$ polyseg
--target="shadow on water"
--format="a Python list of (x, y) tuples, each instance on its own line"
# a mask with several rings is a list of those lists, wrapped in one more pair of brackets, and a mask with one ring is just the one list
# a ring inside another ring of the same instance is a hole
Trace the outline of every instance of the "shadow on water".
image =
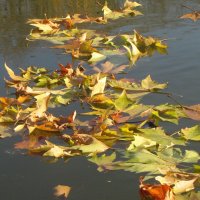
[[(88, 200), (92, 199), (101, 200), (122, 200), (139, 199), (138, 192), (138, 176), (132, 173), (122, 172), (116, 172), (98, 173), (95, 166), (88, 162), (83, 158), (78, 158), (72, 159), (66, 163), (62, 161), (50, 164), (41, 158), (22, 155), (12, 149), (15, 141), (7, 139), (0, 141), (0, 155), (1, 159), (0, 172), (0, 199), (7, 200), (35, 200), (54, 199), (52, 188), (58, 184), (64, 184), (73, 187), (69, 200)], [(199, 103), (200, 96), (199, 89), (200, 59), (199, 61), (200, 49), (200, 42), (199, 38), (200, 26), (199, 21), (195, 24), (188, 20), (181, 20), (177, 18), (187, 11), (181, 5), (186, 1), (168, 0), (140, 0), (143, 5), (142, 11), (145, 15), (137, 18), (125, 19), (115, 22), (111, 25), (106, 26), (106, 30), (109, 34), (130, 33), (134, 29), (138, 29), (141, 33), (154, 35), (163, 38), (172, 38), (167, 41), (169, 45), (169, 54), (166, 56), (157, 55), (151, 58), (146, 58), (140, 61), (136, 67), (134, 72), (128, 75), (142, 78), (148, 74), (152, 74), (153, 78), (159, 81), (168, 81), (170, 84), (169, 89), (173, 92), (184, 95), (185, 99), (180, 100), (186, 103)], [(48, 17), (57, 17), (66, 16), (67, 13), (78, 13), (87, 14), (93, 16), (99, 15), (101, 11), (100, 6), (105, 1), (101, 0), (0, 0), (0, 65), (2, 69), (0, 80), (0, 86), (4, 88), (3, 77), (4, 71), (3, 66), (5, 61), (13, 67), (33, 65), (52, 67), (57, 65), (57, 63), (66, 63), (68, 58), (67, 56), (53, 50), (49, 49), (37, 42), (29, 44), (25, 39), (30, 30), (29, 26), (25, 24), (28, 18), (43, 18), (45, 12)], [(107, 0), (111, 7), (118, 8), (123, 4), (123, 0)], [(200, 8), (200, 1), (195, 0), (190, 3), (195, 8)], [(4, 90), (1, 90), (0, 95), (6, 94)], [(160, 102), (160, 99), (155, 100), (150, 98), (154, 102)]]

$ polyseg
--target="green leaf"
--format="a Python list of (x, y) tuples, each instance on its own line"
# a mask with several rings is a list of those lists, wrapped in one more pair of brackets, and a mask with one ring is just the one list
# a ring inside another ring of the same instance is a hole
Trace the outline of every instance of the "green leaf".
[(85, 154), (92, 153), (98, 153), (106, 151), (109, 147), (105, 145), (105, 144), (93, 137), (89, 135), (85, 134), (80, 134), (78, 135), (82, 138), (84, 138), (84, 140), (88, 140), (89, 141), (88, 144), (84, 144), (76, 145), (70, 148), (75, 149), (82, 151), (82, 153), (87, 153)]
[(137, 129), (142, 132), (138, 135), (141, 136), (145, 138), (149, 139), (156, 142), (159, 145), (163, 146), (168, 147), (172, 146), (176, 144), (177, 145), (183, 145), (185, 144), (183, 140), (177, 139), (174, 138), (166, 134), (162, 128), (155, 128), (149, 129), (145, 128), (147, 129)]
[(166, 88), (167, 86), (167, 84), (160, 84), (152, 80), (150, 75), (149, 75), (143, 80), (142, 80), (141, 84), (144, 89), (151, 90), (161, 90)]
[(134, 136), (134, 142), (133, 140), (127, 149), (129, 151), (135, 151), (136, 148), (148, 148), (154, 146), (156, 146), (156, 142), (141, 136)]
[(118, 99), (116, 99), (114, 103), (116, 108), (121, 111), (122, 111), (130, 106), (135, 103), (135, 102), (128, 98), (125, 89), (121, 94)]

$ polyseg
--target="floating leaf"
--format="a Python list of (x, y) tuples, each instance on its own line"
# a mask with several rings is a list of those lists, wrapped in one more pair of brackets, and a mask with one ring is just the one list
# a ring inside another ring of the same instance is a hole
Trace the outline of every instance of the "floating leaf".
[(195, 23), (199, 18), (200, 20), (200, 12), (194, 11), (195, 12), (185, 14), (179, 18), (186, 19), (190, 19), (194, 21)]
[(114, 103), (115, 103), (115, 107), (120, 111), (122, 111), (126, 109), (128, 107), (134, 103), (135, 102), (128, 98), (128, 97), (125, 90), (121, 93), (121, 94), (118, 99), (116, 99)]
[(16, 76), (13, 70), (7, 66), (6, 62), (5, 65), (4, 65), (8, 74), (13, 81), (19, 82), (23, 81), (27, 81), (27, 79), (20, 76)]
[(58, 185), (54, 187), (55, 192), (54, 193), (55, 196), (58, 197), (64, 197), (66, 200), (71, 190), (71, 187), (64, 185)]
[(106, 57), (106, 56), (102, 54), (97, 52), (93, 52), (91, 55), (91, 58), (87, 61), (89, 62), (93, 62), (91, 63), (95, 62), (98, 62), (105, 59)]
[(198, 125), (195, 126), (190, 128), (181, 129), (181, 133), (182, 133), (184, 138), (188, 140), (199, 141), (200, 141), (200, 126)]
[(179, 194), (187, 192), (192, 190), (195, 189), (195, 181), (196, 183), (199, 178), (199, 175), (197, 174), (184, 173), (178, 172), (171, 172), (169, 171), (166, 175), (165, 177), (157, 176), (158, 177), (154, 178), (162, 184), (166, 184), (173, 187), (173, 191), (175, 194)]
[(98, 165), (98, 171), (110, 170), (114, 169), (114, 166), (112, 166), (113, 161), (116, 159), (116, 153), (111, 153), (113, 154), (109, 155), (104, 154), (100, 156), (94, 155), (92, 158), (88, 159), (90, 161)]
[(171, 200), (175, 200), (171, 187), (166, 184), (158, 185), (160, 184), (155, 185), (149, 184), (145, 184), (141, 178), (140, 187), (140, 196), (142, 200)]
[(80, 150), (84, 153), (98, 153), (106, 151), (106, 150), (110, 148), (109, 147), (105, 145), (105, 144), (93, 137), (89, 135), (85, 134), (76, 134), (76, 139), (78, 136), (78, 139), (82, 141), (82, 143), (78, 145), (73, 146), (72, 149), (75, 149)]
[(104, 93), (104, 91), (106, 84), (107, 78), (105, 77), (100, 79), (99, 79), (96, 84), (92, 89), (91, 97), (95, 95), (95, 94)]
[(185, 113), (187, 117), (192, 119), (195, 120), (200, 121), (200, 104), (196, 104), (198, 105), (187, 106), (183, 106), (183, 112)]
[(144, 89), (151, 90), (151, 91), (155, 90), (159, 90), (163, 89), (167, 87), (167, 84), (160, 84), (152, 80), (150, 75), (149, 75), (144, 79), (142, 80), (141, 85)]

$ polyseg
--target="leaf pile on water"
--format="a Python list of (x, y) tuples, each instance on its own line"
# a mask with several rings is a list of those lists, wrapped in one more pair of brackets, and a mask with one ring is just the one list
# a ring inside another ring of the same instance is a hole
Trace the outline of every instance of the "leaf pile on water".
[(136, 16), (141, 15), (143, 14), (139, 11), (134, 9), (137, 7), (142, 6), (142, 5), (136, 2), (132, 2), (128, 0), (126, 0), (124, 4), (122, 9), (118, 11), (112, 11), (108, 6), (107, 2), (103, 5), (102, 10), (102, 16), (96, 17), (97, 18), (90, 17), (86, 16), (88, 15), (82, 16), (78, 14), (75, 14), (71, 16), (69, 15), (65, 18), (58, 18), (46, 19), (48, 18), (42, 19), (29, 19), (27, 23), (34, 27), (36, 27), (31, 31), (31, 36), (36, 37), (40, 36), (41, 35), (51, 35), (58, 34), (58, 32), (62, 33), (67, 35), (68, 33), (69, 32), (65, 30), (69, 30), (74, 29), (74, 28), (76, 24), (87, 23), (97, 23), (104, 24), (108, 22), (110, 20), (115, 20), (123, 17), (130, 16)]

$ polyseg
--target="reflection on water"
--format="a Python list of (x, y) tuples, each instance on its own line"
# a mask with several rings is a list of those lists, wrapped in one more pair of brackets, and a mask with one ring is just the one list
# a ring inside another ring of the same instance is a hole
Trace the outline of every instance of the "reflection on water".
[[(7, 149), (12, 149), (13, 142), (6, 140), (0, 141), (0, 156), (3, 161), (0, 167), (0, 184), (2, 189), (0, 193), (0, 199), (9, 200), (36, 200), (53, 199), (51, 189), (57, 184), (66, 184), (72, 186), (73, 190), (70, 200), (89, 200), (93, 199), (102, 200), (119, 200), (138, 199), (137, 191), (138, 187), (138, 178), (134, 174), (123, 172), (113, 172), (105, 174), (100, 174), (96, 172), (96, 167), (82, 160), (77, 159), (73, 159), (67, 164), (60, 162), (50, 165), (45, 163), (38, 158), (6, 154)], [(145, 34), (155, 35), (162, 38), (173, 38), (167, 41), (169, 45), (169, 56), (156, 56), (142, 60), (138, 64), (133, 74), (128, 75), (143, 78), (148, 74), (152, 74), (153, 78), (159, 81), (168, 81), (170, 84), (170, 91), (184, 95), (185, 99), (181, 99), (180, 102), (195, 103), (199, 103), (200, 97), (199, 89), (200, 81), (199, 77), (200, 71), (199, 61), (200, 49), (200, 42), (199, 38), (200, 26), (199, 22), (195, 23), (188, 20), (181, 20), (177, 18), (188, 11), (180, 5), (186, 3), (186, 0), (139, 0), (143, 5), (142, 11), (144, 16), (128, 19), (118, 20), (111, 25), (109, 24), (105, 26), (107, 31), (111, 34), (117, 34), (123, 32), (131, 32), (134, 28)], [(50, 17), (56, 17), (66, 16), (67, 13), (81, 13), (91, 15), (99, 15), (101, 11), (101, 5), (105, 0), (0, 0), (0, 64), (2, 67), (5, 60), (15, 66), (39, 65), (50, 66), (66, 62), (66, 55), (62, 55), (53, 50), (45, 48), (40, 48), (42, 44), (36, 42), (29, 45), (25, 39), (30, 30), (29, 26), (25, 24), (28, 18), (43, 18), (45, 13)], [(125, 0), (108, 0), (109, 6), (119, 9)], [(189, 2), (194, 9), (200, 7), (200, 0), (194, 0)], [(0, 76), (0, 86), (3, 86), (3, 76)], [(101, 30), (104, 26), (97, 26)]]

